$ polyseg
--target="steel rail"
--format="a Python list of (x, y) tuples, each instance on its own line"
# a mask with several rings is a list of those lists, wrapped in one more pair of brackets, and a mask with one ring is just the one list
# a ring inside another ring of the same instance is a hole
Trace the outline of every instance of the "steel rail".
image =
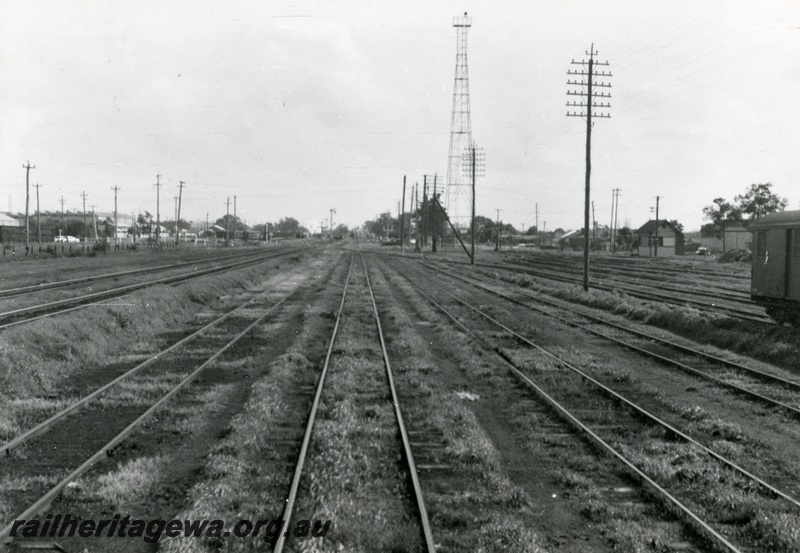
[[(283, 525), (288, 525), (291, 519), (308, 450), (314, 426), (322, 392), (325, 382), (335, 341), (338, 331), (344, 306), (355, 256), (351, 254), (351, 259), (334, 325), (323, 366), (317, 384), (303, 439), (285, 505), (281, 520)], [(283, 550), (286, 535), (281, 531), (274, 545), (273, 553), (279, 553)]]
[[(589, 287), (613, 293), (621, 290), (631, 297), (681, 306), (690, 305), (712, 312), (719, 312), (739, 319), (768, 324), (776, 324), (766, 314), (762, 315), (754, 311), (744, 310), (733, 307), (728, 307), (713, 303), (681, 298), (655, 292), (645, 292), (620, 286), (606, 286), (593, 281)], [(560, 275), (546, 269), (542, 273), (530, 268), (479, 262), (472, 266), (467, 263), (455, 260), (435, 259), (438, 263), (463, 265), (473, 268), (481, 267), (493, 269), (498, 269), (571, 284), (580, 283), (579, 278)], [(401, 256), (394, 254), (380, 254), (384, 255), (394, 255), (398, 257), (408, 258), (413, 257), (407, 255)], [(430, 260), (424, 257), (421, 259)]]
[[(655, 292), (647, 292), (620, 285), (605, 285), (594, 282), (590, 287), (609, 292), (621, 290), (627, 295), (641, 299), (663, 302), (681, 306), (690, 305), (712, 311), (722, 312), (727, 315), (742, 319), (758, 322), (771, 322), (768, 316), (759, 314), (753, 311), (724, 306), (710, 302), (702, 301), (695, 299), (682, 298), (672, 295)], [(522, 267), (515, 268), (503, 265), (480, 263), (475, 266), (505, 270), (572, 284), (580, 281), (578, 278), (559, 275)]]
[(391, 392), (393, 405), (407, 463), (420, 519), (422, 532), (428, 553), (435, 553), (436, 548), (428, 515), (424, 500), (410, 443), (401, 411), (399, 398), (396, 389), (377, 307), (364, 256), (361, 253), (361, 259), (365, 274), (372, 305), (388, 381)]
[(76, 469), (56, 484), (52, 488), (0, 530), (0, 543), (7, 542), (14, 520), (28, 519), (47, 507), (60, 493), (65, 486), (92, 468), (103, 459), (107, 457), (109, 453), (137, 428), (139, 424), (148, 418), (170, 399), (190, 383), (215, 360), (231, 347), (238, 342), (279, 307), (297, 291), (295, 290), (282, 298), (261, 315), (252, 323), (205, 361), (144, 412)]
[[(655, 268), (647, 269), (632, 267), (611, 267), (607, 265), (595, 263), (592, 269), (592, 274), (598, 277), (598, 282), (611, 282), (630, 283), (637, 286), (642, 286), (642, 280), (658, 277), (682, 275), (686, 272), (678, 272), (666, 271)], [(534, 258), (505, 260), (504, 262), (516, 267), (541, 267), (552, 270), (567, 270), (572, 274), (576, 274), (580, 269), (575, 264), (538, 257)], [(736, 302), (750, 304), (750, 293), (748, 289), (725, 287), (714, 283), (709, 286), (709, 294), (715, 298), (726, 299)], [(669, 284), (662, 283), (658, 284), (661, 289), (696, 295), (704, 295), (698, 290), (689, 290), (679, 287), (680, 282), (670, 281)], [(626, 271), (622, 276), (619, 271)]]
[(441, 311), (460, 328), (495, 353), (510, 370), (517, 379), (532, 390), (547, 404), (552, 408), (573, 427), (586, 436), (603, 451), (607, 453), (622, 463), (639, 481), (643, 482), (656, 491), (657, 495), (666, 500), (667, 504), (679, 514), (687, 518), (695, 529), (732, 553), (742, 553), (742, 551), (729, 541), (678, 499), (652, 479), (622, 454), (595, 433), (529, 378), (497, 347), (487, 341), (484, 337), (468, 328), (452, 313), (424, 291), (421, 286), (415, 283), (403, 271), (396, 269), (420, 294)]
[[(137, 290), (161, 284), (171, 284), (199, 277), (257, 264), (273, 258), (292, 253), (299, 250), (290, 249), (281, 252), (273, 253), (253, 259), (239, 261), (226, 265), (197, 270), (177, 275), (173, 275), (146, 282), (127, 285), (104, 291), (91, 293), (76, 297), (63, 299), (0, 313), (0, 320), (10, 318), (28, 315), (33, 315), (63, 306), (73, 306), (77, 304), (83, 305), (96, 300), (118, 297)], [(24, 322), (31, 322), (32, 318), (26, 318), (21, 321), (14, 321), (0, 325), (0, 329)], [(50, 316), (62, 313), (61, 309), (45, 315)]]
[(253, 255), (253, 252), (248, 252), (211, 258), (188, 261), (177, 261), (173, 263), (138, 269), (80, 277), (55, 282), (45, 283), (14, 288), (0, 289), (0, 300), (10, 297), (69, 287), (90, 282), (100, 282), (150, 272), (158, 272), (181, 268), (187, 265), (202, 264), (229, 260)]
[(625, 397), (547, 349), (536, 344), (524, 336), (487, 314), (477, 307), (463, 300), (449, 291), (434, 283), (433, 286), (502, 329), (521, 342), (541, 352), (558, 363), (594, 385), (607, 395), (622, 404), (632, 409), (644, 418), (649, 420), (665, 429), (674, 435), (694, 445), (710, 456), (737, 472), (757, 483), (769, 492), (786, 500), (800, 509), (800, 500), (782, 491), (713, 450), (683, 432)]
[[(739, 393), (759, 400), (766, 404), (788, 411), (791, 415), (800, 418), (800, 409), (778, 400), (725, 380), (676, 360), (648, 350), (564, 318), (534, 305), (529, 304), (492, 289), (479, 282), (472, 282), (473, 277), (466, 277), (428, 265), (429, 269), (445, 274), (452, 278), (480, 288), (510, 302), (557, 319), (566, 324), (578, 327), (591, 333), (644, 355), (676, 367), (684, 371)], [(588, 319), (593, 322), (621, 330), (637, 336), (729, 368), (735, 369), (767, 382), (800, 390), (800, 382), (788, 379), (732, 361), (620, 324), (601, 318), (538, 296), (532, 296), (526, 292), (521, 292), (531, 299), (559, 309), (567, 311)]]
[(163, 356), (177, 349), (205, 333), (205, 332), (253, 303), (262, 299), (279, 285), (290, 279), (290, 275), (276, 283), (268, 289), (223, 314), (207, 324), (166, 348), (154, 354), (144, 361), (135, 366), (116, 378), (90, 393), (71, 405), (65, 408), (23, 433), (0, 446), (0, 453), (10, 454), (12, 449), (20, 445), (50, 428), (57, 422), (98, 396), (159, 360)]

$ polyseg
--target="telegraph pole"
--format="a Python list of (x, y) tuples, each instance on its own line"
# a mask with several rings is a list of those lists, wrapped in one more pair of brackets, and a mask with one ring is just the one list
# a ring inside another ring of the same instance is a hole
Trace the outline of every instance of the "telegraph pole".
[(609, 228), (610, 251), (613, 252), (615, 248), (614, 247), (615, 242), (614, 241), (614, 215), (616, 192), (617, 189), (612, 189), (611, 219), (610, 221)]
[(84, 190), (81, 194), (83, 201), (83, 211), (84, 233), (84, 242), (88, 241), (88, 230), (86, 220), (86, 199), (87, 195)]
[(470, 257), (472, 266), (475, 264), (475, 240), (476, 230), (475, 226), (476, 206), (476, 178), (479, 173), (483, 176), (484, 167), (483, 156), (483, 152), (477, 148), (474, 141), (469, 144), (469, 150), (463, 154), (462, 166), (466, 174), (471, 180), (472, 197), (471, 206), (471, 250)]
[(654, 255), (657, 259), (658, 245), (658, 239), (659, 217), (659, 204), (660, 196), (656, 196), (656, 223), (655, 236)]
[(156, 237), (156, 241), (159, 248), (160, 246), (160, 185), (161, 187), (160, 179), (161, 175), (157, 173), (157, 183), (155, 184), (157, 191), (157, 218)]
[(62, 235), (66, 235), (66, 231), (64, 219), (64, 206), (65, 200), (62, 194), (62, 196), (59, 201), (60, 201), (61, 205), (61, 233)]
[(497, 237), (496, 247), (495, 250), (498, 251), (500, 250), (500, 222), (499, 217), (500, 209), (496, 209), (496, 213), (497, 221), (496, 223)]
[(415, 208), (414, 213), (415, 213), (416, 233), (415, 252), (420, 252), (421, 250), (422, 233), (420, 227), (419, 215), (420, 211), (419, 194), (419, 188), (418, 181), (415, 185), (415, 192), (414, 190), (415, 198), (414, 204)]
[(35, 186), (36, 190), (36, 194), (37, 208), (36, 207), (37, 215), (37, 241), (41, 246), (41, 231), (40, 214), (39, 193), (39, 189), (41, 186), (38, 182)]
[(226, 203), (226, 229), (225, 227), (226, 233), (226, 247), (229, 246), (229, 239), (230, 217), (230, 197), (228, 197)]
[[(588, 72), (582, 66), (580, 70), (568, 70), (568, 76), (587, 76), (586, 80), (576, 81), (568, 80), (567, 84), (573, 86), (581, 86), (578, 91), (568, 91), (567, 95), (581, 96), (580, 102), (567, 102), (566, 106), (585, 108), (585, 111), (567, 113), (567, 117), (586, 117), (586, 162), (585, 185), (584, 225), (585, 230), (584, 249), (584, 264), (583, 287), (586, 292), (589, 287), (589, 237), (588, 233), (589, 219), (591, 156), (592, 108), (610, 108), (610, 103), (594, 103), (595, 98), (610, 98), (610, 93), (593, 92), (593, 87), (611, 87), (610, 83), (594, 82), (595, 77), (599, 76), (608, 77), (612, 76), (610, 72), (594, 72), (594, 65), (609, 66), (608, 62), (595, 62), (594, 57), (596, 53), (592, 44), (590, 51), (585, 53), (589, 56), (589, 62), (572, 60), (571, 64), (588, 66)], [(598, 113), (594, 117), (609, 118), (610, 114)], [(587, 87), (586, 92), (583, 91), (583, 86)]]
[[(434, 216), (432, 236), (432, 251), (433, 253), (437, 252), (437, 244), (436, 239), (438, 228), (438, 211), (435, 207)], [(434, 179), (433, 198), (436, 199), (437, 186), (437, 182), (436, 175), (434, 175)]]
[(423, 175), (423, 214), (422, 212), (423, 220), (423, 246), (427, 248), (428, 228), (428, 212), (427, 189), (427, 175)]
[[(112, 189), (114, 190), (114, 216), (115, 238), (115, 245), (118, 245), (119, 240), (118, 223), (118, 213), (117, 194), (120, 187), (115, 185)], [(135, 222), (134, 224), (134, 236), (135, 234)]]
[(96, 205), (91, 205), (92, 211), (93, 224), (94, 232), (94, 239), (96, 243), (98, 240), (97, 222), (95, 213), (95, 209)]
[(403, 238), (404, 232), (404, 221), (405, 205), (406, 183), (406, 175), (404, 175), (403, 180), (402, 205), (400, 216), (400, 238), (401, 252), (404, 253), (404, 242)]
[(177, 218), (176, 227), (177, 225), (176, 240), (176, 247), (179, 243), (180, 229), (180, 218), (182, 202), (182, 192), (185, 182), (183, 181), (179, 181), (179, 192), (178, 201)]
[(27, 256), (30, 247), (29, 232), (29, 174), (31, 169), (35, 169), (35, 166), (31, 166), (29, 161), (22, 167), (26, 169), (26, 205), (25, 216), (26, 236), (25, 240), (26, 254)]
[(616, 240), (618, 228), (618, 205), (621, 189), (617, 188), (616, 191), (616, 197), (614, 211), (613, 210), (614, 216), (614, 221), (613, 225), (614, 231), (614, 239)]

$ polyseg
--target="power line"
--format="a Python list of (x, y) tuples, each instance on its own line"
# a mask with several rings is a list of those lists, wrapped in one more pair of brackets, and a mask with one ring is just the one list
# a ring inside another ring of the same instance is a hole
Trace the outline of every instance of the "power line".
[(29, 229), (29, 187), (30, 189), (29, 180), (29, 174), (31, 169), (35, 169), (35, 166), (31, 166), (29, 161), (22, 167), (26, 169), (26, 198), (25, 221), (26, 230), (25, 233), (25, 239), (26, 257), (28, 253), (30, 248)]
[[(610, 109), (610, 102), (603, 103), (602, 99), (610, 99), (610, 93), (604, 92), (593, 92), (593, 87), (604, 88), (610, 88), (612, 84), (605, 82), (595, 82), (596, 77), (611, 77), (612, 73), (604, 71), (595, 72), (595, 66), (609, 66), (608, 62), (596, 62), (594, 58), (597, 53), (592, 44), (589, 52), (585, 52), (589, 57), (589, 62), (572, 60), (572, 64), (581, 66), (580, 70), (568, 70), (567, 74), (576, 80), (568, 80), (567, 84), (571, 86), (581, 86), (579, 90), (568, 90), (566, 95), (580, 97), (577, 101), (567, 102), (567, 107), (576, 107), (580, 109), (571, 113), (567, 111), (567, 117), (586, 117), (586, 163), (585, 186), (584, 225), (584, 264), (583, 287), (586, 292), (589, 288), (589, 219), (590, 195), (591, 155), (591, 136), (593, 108)], [(601, 112), (593, 115), (600, 118), (610, 118), (610, 114)], [(578, 77), (586, 77), (586, 80), (577, 81)], [(599, 103), (595, 103), (595, 99), (600, 99)]]

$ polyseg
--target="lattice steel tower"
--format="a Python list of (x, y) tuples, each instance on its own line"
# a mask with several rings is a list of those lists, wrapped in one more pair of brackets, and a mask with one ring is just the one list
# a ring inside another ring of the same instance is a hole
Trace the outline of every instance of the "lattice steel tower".
[(452, 222), (460, 226), (467, 226), (471, 207), (472, 197), (471, 182), (462, 169), (463, 154), (469, 150), (472, 141), (468, 69), (467, 58), (467, 34), (472, 18), (465, 12), (463, 16), (453, 17), (453, 25), (456, 29), (457, 39), (457, 50), (451, 124), (446, 193), (445, 197), (447, 210)]

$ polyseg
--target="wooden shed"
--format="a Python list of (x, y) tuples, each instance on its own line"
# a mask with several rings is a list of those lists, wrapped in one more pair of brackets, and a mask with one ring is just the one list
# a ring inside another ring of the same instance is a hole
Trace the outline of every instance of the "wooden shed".
[(634, 232), (634, 250), (640, 257), (670, 257), (676, 255), (676, 246), (678, 231), (673, 224), (665, 220), (650, 220)]

